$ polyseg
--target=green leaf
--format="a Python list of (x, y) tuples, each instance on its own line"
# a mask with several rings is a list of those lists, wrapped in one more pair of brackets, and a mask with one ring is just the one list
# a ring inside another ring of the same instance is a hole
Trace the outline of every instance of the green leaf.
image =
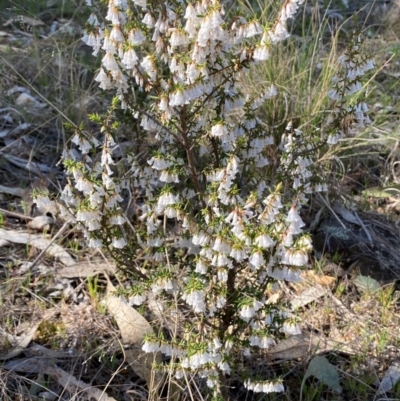
[(359, 291), (364, 292), (374, 292), (378, 291), (381, 287), (378, 281), (368, 276), (359, 275), (354, 279), (354, 283)]
[(369, 188), (363, 191), (362, 192), (363, 195), (367, 197), (380, 198), (386, 198), (394, 196), (399, 195), (400, 191), (400, 185), (391, 185), (393, 186), (382, 188), (384, 187), (377, 187)]
[(315, 356), (310, 363), (303, 379), (303, 383), (308, 377), (313, 376), (326, 385), (340, 394), (342, 391), (342, 387), (341, 387), (338, 374), (335, 368), (325, 357), (321, 356)]

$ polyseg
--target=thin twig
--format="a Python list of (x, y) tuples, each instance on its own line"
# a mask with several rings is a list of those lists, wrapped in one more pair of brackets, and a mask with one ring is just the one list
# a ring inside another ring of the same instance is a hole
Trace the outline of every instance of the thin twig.
[(57, 233), (48, 244), (40, 253), (36, 258), (30, 267), (31, 270), (39, 261), (45, 253), (47, 250), (55, 241), (65, 230), (71, 222), (71, 220), (68, 221), (64, 223), (64, 224)]
[(0, 208), (0, 212), (10, 216), (13, 217), (18, 218), (22, 220), (33, 220), (33, 217), (9, 211), (5, 209)]

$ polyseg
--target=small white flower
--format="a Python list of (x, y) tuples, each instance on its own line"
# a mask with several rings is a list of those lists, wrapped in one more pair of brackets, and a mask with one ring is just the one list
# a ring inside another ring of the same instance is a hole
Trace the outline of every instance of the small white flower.
[(290, 322), (285, 322), (280, 330), (282, 332), (289, 335), (297, 335), (301, 334), (301, 331), (298, 325), (294, 323)]
[(169, 172), (168, 170), (162, 170), (159, 180), (163, 182), (171, 183), (172, 182), (179, 183), (179, 179), (178, 174)]
[(290, 36), (287, 30), (285, 21), (279, 21), (275, 26), (274, 30), (269, 32), (270, 40), (271, 38), (272, 43), (276, 43), (280, 41), (284, 40)]
[(107, 68), (110, 72), (119, 71), (119, 68), (117, 63), (115, 59), (113, 54), (109, 52), (108, 51), (104, 57), (103, 56), (102, 62), (103, 66)]
[(147, 353), (156, 352), (157, 352), (161, 349), (160, 348), (159, 344), (153, 342), (147, 341), (145, 341), (142, 347), (142, 350)]
[(261, 251), (256, 251), (251, 255), (249, 259), (249, 263), (256, 269), (258, 269), (262, 266), (265, 265), (265, 260)]
[(99, 239), (94, 238), (90, 238), (89, 241), (89, 247), (94, 248), (101, 248), (102, 246), (102, 241)]
[(172, 47), (183, 46), (188, 44), (189, 42), (189, 40), (185, 33), (185, 32), (182, 31), (177, 29), (174, 29), (171, 35), (170, 40), (170, 44)]
[(123, 237), (119, 238), (114, 237), (112, 241), (112, 245), (114, 248), (121, 249), (124, 247), (125, 247), (126, 243), (125, 239)]
[(254, 60), (263, 61), (268, 60), (270, 57), (270, 53), (268, 47), (266, 46), (260, 45), (262, 46), (257, 46), (254, 51), (253, 56)]
[(207, 265), (200, 259), (199, 259), (196, 264), (196, 267), (195, 272), (201, 274), (207, 274)]
[(129, 33), (128, 38), (128, 42), (133, 45), (141, 45), (146, 39), (141, 30), (136, 28), (137, 29), (132, 29)]
[(206, 308), (205, 301), (204, 303), (205, 293), (199, 290), (195, 290), (187, 294), (184, 294), (182, 297), (188, 304), (192, 306), (195, 312), (205, 312)]
[(247, 257), (247, 253), (244, 249), (240, 248), (234, 247), (230, 253), (230, 255), (228, 255), (237, 261), (237, 262), (241, 262), (245, 260)]
[(126, 218), (124, 216), (117, 214), (119, 215), (115, 215), (111, 216), (109, 220), (110, 224), (115, 225), (121, 225), (125, 223), (126, 222)]
[(212, 249), (217, 252), (226, 252), (226, 253), (230, 252), (231, 248), (229, 244), (220, 237), (217, 237), (215, 241), (214, 245)]
[(166, 192), (159, 197), (158, 202), (157, 204), (159, 208), (163, 210), (166, 206), (172, 205), (178, 202), (178, 196), (174, 196), (172, 193), (168, 192)]
[(217, 273), (217, 277), (219, 281), (224, 283), (227, 282), (228, 278), (228, 273), (226, 269), (218, 269)]
[(263, 349), (267, 349), (275, 345), (275, 340), (269, 337), (262, 337), (259, 342), (259, 347)]
[(145, 300), (146, 300), (146, 296), (142, 294), (143, 295), (138, 294), (137, 295), (130, 297), (128, 300), (129, 305), (134, 305), (138, 306), (142, 305)]
[(249, 322), (251, 318), (255, 315), (255, 311), (253, 307), (248, 305), (243, 305), (245, 306), (242, 306), (239, 312), (241, 319), (247, 322)]
[(163, 159), (164, 158), (158, 157), (152, 157), (149, 161), (148, 159), (148, 164), (153, 168), (157, 170), (163, 170), (168, 168), (173, 164), (171, 161)]
[(155, 22), (153, 18), (150, 13), (151, 12), (146, 13), (146, 14), (142, 20), (143, 23), (150, 29), (154, 27), (154, 24)]
[(226, 126), (222, 124), (215, 124), (211, 129), (211, 136), (216, 137), (222, 140), (226, 139), (228, 135), (228, 131)]
[(295, 250), (287, 249), (284, 254), (280, 263), (295, 266), (303, 266), (307, 264), (308, 262), (308, 255), (306, 251), (302, 250)]
[(284, 391), (284, 387), (282, 383), (280, 382), (272, 383), (274, 382), (264, 382), (263, 387), (263, 392), (265, 393), (278, 392), (282, 392)]
[(124, 53), (124, 57), (122, 58), (121, 62), (126, 69), (131, 69), (135, 67), (137, 65), (138, 61), (138, 57), (134, 49), (132, 48), (130, 48)]
[(104, 90), (107, 90), (112, 88), (113, 87), (112, 82), (109, 76), (108, 76), (103, 68), (101, 68), (98, 74), (94, 80), (100, 83), (99, 87)]
[(193, 235), (192, 241), (194, 245), (204, 246), (208, 244), (210, 240), (210, 238), (207, 234), (203, 232), (199, 232), (198, 234)]
[(251, 21), (245, 28), (244, 33), (244, 37), (249, 38), (251, 37), (262, 33), (262, 30), (260, 25), (258, 21)]
[(290, 231), (293, 235), (301, 233), (302, 231), (301, 227), (304, 227), (305, 225), (297, 211), (296, 207), (292, 206), (290, 210), (286, 219), (286, 221), (290, 223)]
[(275, 245), (275, 241), (271, 239), (271, 238), (269, 235), (265, 234), (261, 234), (255, 238), (255, 244), (266, 249), (271, 247)]
[(99, 221), (97, 220), (90, 220), (86, 222), (86, 225), (89, 231), (93, 231), (97, 230), (101, 228), (101, 225)]
[(148, 75), (150, 79), (154, 81), (157, 77), (157, 70), (155, 65), (154, 60), (152, 56), (146, 56), (142, 61), (140, 64), (140, 65), (143, 69)]
[(164, 212), (165, 216), (168, 218), (177, 218), (178, 214), (177, 210), (175, 208), (171, 207), (167, 207)]
[(260, 342), (260, 338), (257, 336), (251, 335), (249, 338), (250, 345), (253, 346), (259, 346)]
[(207, 387), (212, 388), (214, 388), (216, 384), (216, 379), (214, 378), (208, 377), (206, 382), (207, 386)]
[(169, 102), (171, 107), (181, 106), (185, 104), (187, 101), (187, 99), (185, 95), (183, 90), (179, 89), (176, 90), (176, 91), (170, 94), (169, 98)]
[(219, 368), (224, 374), (229, 375), (231, 374), (231, 370), (229, 365), (228, 362), (224, 361), (223, 363), (222, 361), (218, 363), (218, 366)]
[(216, 349), (218, 349), (222, 347), (222, 343), (220, 341), (216, 336), (213, 340), (213, 347)]

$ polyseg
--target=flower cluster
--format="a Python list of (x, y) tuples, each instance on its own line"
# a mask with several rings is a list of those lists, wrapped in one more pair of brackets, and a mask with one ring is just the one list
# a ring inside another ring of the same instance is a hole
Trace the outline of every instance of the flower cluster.
[[(71, 141), (78, 148), (65, 151), (64, 162), (72, 180), (61, 195), (65, 203), (74, 212), (76, 220), (91, 247), (107, 247), (118, 262), (131, 272), (134, 283), (128, 302), (138, 306), (151, 298), (163, 305), (163, 315), (183, 324), (177, 329), (164, 322), (165, 332), (162, 337), (149, 336), (143, 344), (143, 352), (162, 352), (172, 360), (177, 379), (181, 378), (183, 371), (204, 378), (216, 399), (223, 390), (221, 376), (230, 375), (241, 379), (249, 390), (266, 393), (283, 391), (283, 384), (270, 376), (260, 381), (248, 379), (252, 369), (239, 358), (260, 355), (277, 343), (282, 336), (300, 334), (300, 327), (283, 305), (270, 302), (265, 295), (274, 288), (277, 280), (300, 281), (299, 270), (308, 263), (311, 241), (299, 212), (311, 194), (327, 190), (326, 185), (315, 177), (313, 147), (305, 133), (289, 124), (279, 143), (259, 117), (258, 110), (278, 93), (275, 85), (268, 84), (256, 93), (245, 93), (239, 82), (253, 65), (269, 58), (272, 46), (288, 37), (287, 20), (294, 17), (302, 0), (286, 0), (272, 24), (262, 26), (257, 20), (247, 20), (241, 13), (227, 12), (219, 0), (202, 0), (191, 2), (161, 2), (150, 0), (109, 0), (106, 16), (92, 14), (87, 23), (83, 41), (92, 47), (94, 55), (102, 54), (101, 67), (95, 79), (101, 88), (116, 92), (108, 118), (90, 117), (102, 125), (101, 136), (96, 139), (78, 128)], [(113, 119), (113, 112), (122, 109), (133, 121), (132, 127), (141, 139), (134, 152), (126, 153), (121, 159), (116, 152), (118, 125)], [(359, 78), (371, 65), (365, 62), (355, 63), (351, 54), (341, 59), (348, 72), (346, 77), (338, 78), (332, 98), (359, 89)], [(353, 106), (358, 123), (367, 120), (364, 104)], [(133, 225), (129, 213), (132, 203), (141, 212)], [(319, 135), (319, 144), (325, 144), (328, 136)], [(278, 155), (271, 164), (270, 154)]]
[[(374, 68), (374, 64), (373, 60), (360, 54), (361, 36), (355, 32), (352, 44), (343, 55), (339, 57), (339, 62), (343, 70), (332, 78), (333, 86), (328, 93), (329, 98), (336, 102), (337, 106), (330, 118), (332, 127), (327, 142), (332, 145), (337, 144), (339, 140), (355, 134), (357, 129), (363, 128), (371, 122), (367, 112), (369, 110), (364, 98), (359, 94), (362, 92), (363, 86), (361, 79), (366, 72)], [(349, 103), (345, 100), (351, 97), (355, 100)]]

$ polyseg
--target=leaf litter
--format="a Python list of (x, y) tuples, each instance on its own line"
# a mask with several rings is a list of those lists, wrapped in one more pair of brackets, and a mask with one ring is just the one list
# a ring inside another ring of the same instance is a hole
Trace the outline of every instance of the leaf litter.
[[(63, 343), (60, 350), (53, 350), (51, 344), (45, 341), (40, 358), (32, 359), (32, 353), (41, 345), (35, 343), (35, 336), (41, 324), (33, 323), (26, 333), (18, 336), (7, 337), (7, 342), (15, 344), (13, 351), (19, 353), (7, 360), (7, 364), (13, 362), (28, 371), (40, 367), (71, 394), (87, 390), (87, 383), (76, 379), (81, 372), (73, 375), (55, 364), (46, 364), (45, 358), (67, 359), (68, 350), (78, 351), (79, 338), (84, 338), (84, 334), (93, 331), (101, 347), (107, 344), (107, 337), (118, 334), (128, 349), (120, 351), (137, 375), (148, 382), (150, 361), (142, 360), (141, 343), (142, 336), (152, 328), (143, 316), (109, 291), (108, 312), (113, 315), (118, 329), (108, 320), (95, 321), (102, 315), (91, 303), (90, 297), (83, 290), (87, 277), (110, 275), (116, 275), (115, 265), (98, 261), (78, 263), (64, 247), (51, 243), (52, 239), (42, 235), (20, 232), (25, 226), (20, 219), (18, 230), (0, 228), (3, 235), (0, 240), (11, 251), (14, 247), (13, 243), (34, 246), (47, 252), (57, 261), (45, 261), (49, 266), (46, 271), (42, 269), (30, 269), (29, 261), (23, 260), (21, 274), (32, 275), (28, 287), (37, 296), (60, 285), (59, 292), (52, 301), (62, 312), (63, 318), (70, 342)], [(297, 359), (306, 360), (313, 356), (306, 374), (313, 375), (323, 382), (317, 368), (332, 366), (315, 354), (342, 353), (349, 355), (367, 355), (376, 359), (378, 355), (374, 349), (363, 346), (359, 328), (367, 329), (368, 321), (362, 321), (366, 308), (378, 315), (382, 308), (377, 304), (367, 304), (360, 313), (352, 311), (362, 303), (351, 291), (363, 290), (353, 280), (346, 284), (347, 276), (342, 280), (350, 289), (350, 300), (347, 305), (331, 294), (341, 281), (335, 277), (308, 272), (304, 281), (308, 281), (308, 287), (292, 288), (285, 294), (281, 291), (270, 296), (271, 302), (287, 300), (303, 314), (303, 334), (287, 338), (262, 356), (271, 359), (292, 361)], [(0, 139), (8, 150), (17, 149), (22, 139), (33, 133), (33, 142), (47, 133), (35, 131), (37, 126), (24, 120), (22, 111), (9, 107), (0, 110), (1, 127)], [(43, 151), (36, 159), (31, 159), (32, 147), (27, 139), (24, 155), (7, 154), (7, 162), (20, 169), (18, 174), (29, 182), (32, 174), (52, 179), (54, 168)], [(19, 106), (34, 114), (40, 109), (45, 109), (39, 99), (31, 95), (29, 89), (23, 88), (7, 94), (14, 95), (14, 104), (18, 107), (17, 99), (23, 94), (28, 94)], [(394, 385), (396, 377), (396, 368), (387, 370), (378, 391), (390, 391)], [(358, 215), (346, 210), (341, 210), (343, 219), (360, 226)], [(7, 194), (23, 198), (25, 189), (10, 184)], [(56, 282), (53, 288), (48, 284), (41, 288), (40, 279), (49, 278), (49, 271), (53, 274)], [(101, 392), (85, 394), (97, 400), (115, 400)], [(24, 16), (24, 24), (47, 29), (41, 20), (31, 21)], [(10, 28), (20, 21), (14, 17), (8, 21)], [(9, 259), (2, 253), (0, 260), (4, 267)], [(51, 141), (58, 136), (55, 131), (47, 140)], [(64, 288), (72, 289), (73, 294), (66, 294)], [(30, 357), (13, 359), (25, 353)], [(115, 352), (115, 347), (109, 346), (110, 351)], [(39, 240), (32, 243), (28, 238)], [(73, 357), (77, 359), (76, 352), (72, 352)], [(19, 238), (14, 243), (10, 238)], [(50, 352), (61, 352), (57, 356)], [(334, 383), (328, 379), (325, 384)], [(107, 290), (103, 286), (101, 294)], [(330, 387), (338, 388), (337, 383)]]

